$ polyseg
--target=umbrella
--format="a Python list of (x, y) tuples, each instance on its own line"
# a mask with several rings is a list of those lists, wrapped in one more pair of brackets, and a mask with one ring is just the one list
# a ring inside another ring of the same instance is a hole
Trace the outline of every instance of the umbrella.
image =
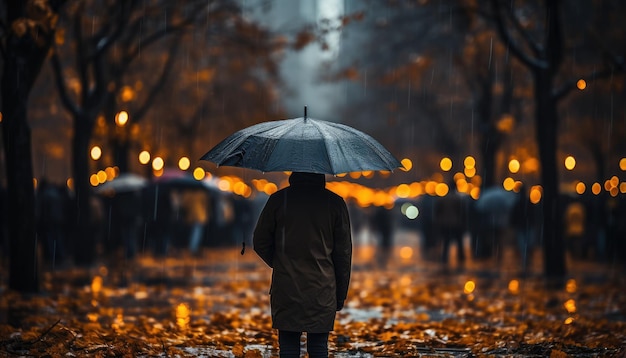
[(306, 108), (304, 117), (259, 123), (236, 132), (225, 139), (199, 159), (213, 162), (219, 166), (233, 166), (254, 169), (264, 172), (281, 171), (291, 171), (327, 174), (337, 174), (357, 171), (374, 170), (392, 170), (402, 166), (400, 162), (378, 142), (370, 136), (349, 126), (307, 117)]
[(499, 187), (491, 187), (493, 188), (488, 188), (483, 191), (476, 203), (476, 208), (480, 211), (487, 213), (503, 212), (507, 212), (514, 206), (517, 201), (517, 194)]
[(96, 193), (101, 194), (112, 194), (126, 192), (130, 192), (140, 190), (144, 188), (148, 183), (146, 179), (138, 175), (130, 173), (124, 173), (115, 178), (100, 185), (95, 189)]
[(480, 212), (486, 215), (492, 225), (499, 227), (505, 227), (508, 225), (510, 217), (510, 213), (518, 198), (516, 193), (505, 190), (499, 187), (491, 187), (493, 188), (488, 188), (483, 191), (476, 203), (476, 209)]

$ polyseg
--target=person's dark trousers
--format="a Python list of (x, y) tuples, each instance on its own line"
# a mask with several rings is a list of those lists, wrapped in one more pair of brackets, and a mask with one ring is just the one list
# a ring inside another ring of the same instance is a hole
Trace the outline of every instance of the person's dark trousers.
[[(280, 358), (296, 358), (300, 357), (300, 340), (302, 332), (296, 332), (279, 330), (278, 335), (280, 350)], [(328, 358), (328, 340), (329, 332), (323, 333), (307, 333), (307, 351), (310, 358)]]

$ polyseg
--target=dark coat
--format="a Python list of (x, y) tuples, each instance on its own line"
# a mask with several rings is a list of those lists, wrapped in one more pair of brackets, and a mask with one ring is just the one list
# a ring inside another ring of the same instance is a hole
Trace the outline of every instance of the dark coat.
[(270, 293), (273, 328), (288, 331), (321, 333), (333, 330), (336, 310), (342, 307), (347, 294), (351, 271), (352, 243), (349, 216), (346, 204), (341, 197), (326, 189), (324, 174), (294, 173), (289, 178), (290, 186), (279, 191), (270, 196), (259, 218), (253, 237), (254, 250), (273, 269)]

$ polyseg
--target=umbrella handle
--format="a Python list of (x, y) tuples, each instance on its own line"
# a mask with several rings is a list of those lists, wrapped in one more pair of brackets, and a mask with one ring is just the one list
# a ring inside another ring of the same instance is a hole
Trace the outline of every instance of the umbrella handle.
[(305, 104), (304, 109), (304, 118), (306, 121), (307, 117), (307, 107)]
[(245, 251), (245, 241), (242, 241), (242, 246), (241, 255), (244, 255)]

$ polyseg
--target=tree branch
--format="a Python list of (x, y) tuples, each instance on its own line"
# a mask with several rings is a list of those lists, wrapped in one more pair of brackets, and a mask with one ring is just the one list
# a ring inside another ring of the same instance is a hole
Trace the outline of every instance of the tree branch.
[(518, 45), (511, 34), (507, 29), (502, 18), (502, 11), (500, 7), (499, 0), (491, 0), (492, 7), (494, 12), (494, 16), (496, 23), (497, 30), (501, 37), (503, 42), (516, 57), (527, 67), (533, 69), (547, 68), (547, 64), (543, 61), (532, 58), (525, 53)]
[[(573, 90), (577, 88), (577, 83), (579, 79), (570, 79), (560, 87), (554, 90), (552, 95), (557, 101), (564, 97), (568, 94)], [(623, 67), (617, 70), (613, 68), (611, 69), (604, 69), (601, 71), (594, 71), (587, 75), (580, 78), (586, 78), (594, 80), (598, 80), (602, 79), (607, 78), (619, 72), (623, 72), (624, 71)]]
[(517, 31), (522, 37), (526, 42), (536, 58), (540, 57), (542, 52), (542, 48), (540, 46), (535, 40), (535, 39), (531, 37), (530, 33), (524, 29), (518, 19), (511, 11), (506, 11), (507, 15), (511, 22), (514, 26)]
[(79, 110), (75, 103), (71, 100), (64, 79), (62, 72), (62, 67), (57, 52), (56, 48), (53, 48), (51, 59), (51, 64), (53, 68), (53, 72), (58, 91), (62, 102), (65, 108), (75, 117), (79, 114)]
[(139, 122), (147, 112), (154, 100), (161, 90), (165, 84), (167, 79), (168, 78), (176, 58), (181, 41), (173, 41), (173, 45), (169, 52), (169, 56), (164, 66), (160, 76), (156, 83), (152, 87), (146, 99), (141, 107), (136, 112), (133, 117), (136, 122)]

